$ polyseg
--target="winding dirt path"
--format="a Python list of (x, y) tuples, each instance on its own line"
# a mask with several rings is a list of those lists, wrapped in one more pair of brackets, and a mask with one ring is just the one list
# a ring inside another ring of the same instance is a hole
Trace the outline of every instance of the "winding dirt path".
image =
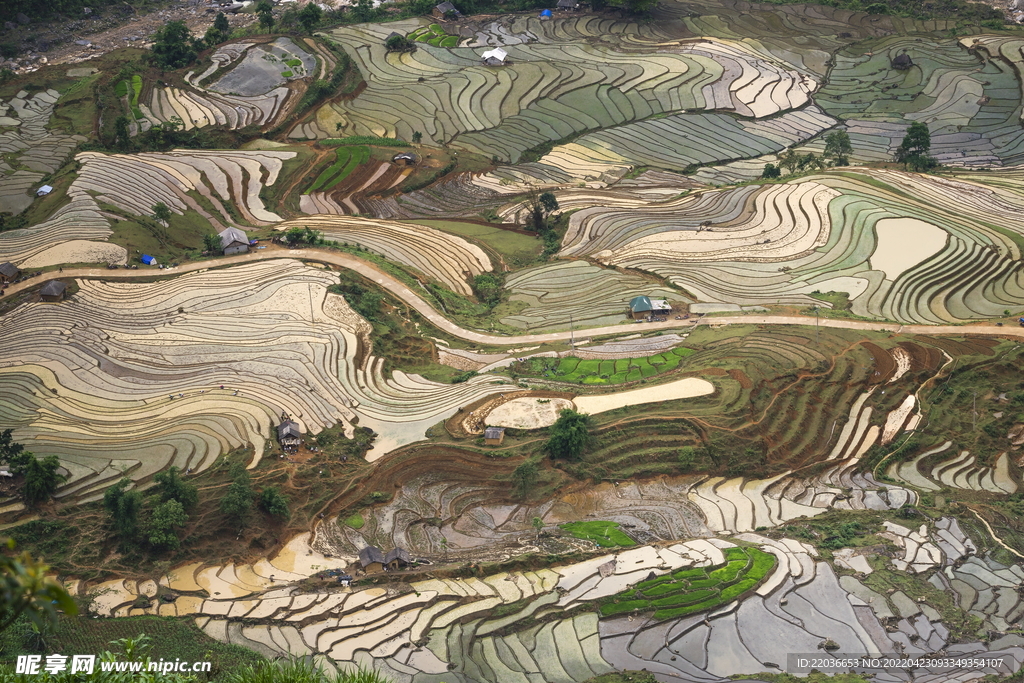
[[(314, 249), (289, 249), (270, 244), (266, 249), (239, 255), (191, 263), (168, 269), (112, 270), (104, 268), (79, 268), (47, 272), (42, 276), (9, 286), (6, 297), (53, 279), (68, 278), (85, 278), (105, 280), (117, 280), (180, 274), (230, 265), (281, 258), (315, 261), (348, 269), (372, 280), (414, 309), (436, 327), (456, 337), (475, 343), (498, 346), (546, 343), (597, 336), (660, 330), (692, 329), (699, 325), (721, 326), (735, 324), (811, 326), (815, 324), (815, 318), (799, 316), (761, 315), (719, 316), (707, 318), (634, 324), (629, 323), (570, 331), (514, 336), (498, 336), (465, 329), (449, 321), (408, 286), (370, 263), (347, 253)], [(990, 324), (932, 326), (822, 318), (817, 320), (819, 327), (873, 331), (892, 332), (898, 334), (975, 335), (1024, 338), (1024, 327), (1010, 326), (1000, 327)]]

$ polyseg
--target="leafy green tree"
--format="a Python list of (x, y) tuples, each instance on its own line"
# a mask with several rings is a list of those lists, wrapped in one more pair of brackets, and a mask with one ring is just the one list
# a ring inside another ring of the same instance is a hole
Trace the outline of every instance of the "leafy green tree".
[(159, 202), (152, 207), (153, 213), (152, 217), (158, 220), (167, 221), (171, 218), (172, 213), (168, 206), (163, 202)]
[(255, 497), (248, 471), (243, 467), (236, 464), (231, 469), (232, 481), (220, 503), (220, 510), (239, 524), (240, 528), (245, 526), (252, 515)]
[(627, 13), (634, 16), (645, 15), (649, 14), (652, 9), (657, 5), (657, 0), (622, 0), (621, 8)]
[(415, 144), (419, 144), (422, 140), (422, 133), (418, 131), (417, 131), (412, 134), (412, 142)]
[(352, 9), (353, 17), (359, 22), (367, 22), (373, 19), (374, 12), (371, 0), (358, 0)]
[(0, 433), (0, 462), (6, 462), (13, 473), (20, 473), (27, 464), (28, 458), (34, 457), (30, 453), (26, 453), (22, 444), (15, 442), (12, 435), (13, 429), (7, 429)]
[(219, 252), (221, 249), (221, 239), (216, 233), (208, 233), (203, 236), (204, 250), (211, 252)]
[(111, 518), (114, 528), (122, 540), (129, 541), (135, 538), (138, 532), (138, 522), (143, 503), (141, 493), (137, 490), (128, 490), (132, 483), (131, 479), (124, 477), (117, 484), (107, 489), (104, 494), (103, 501), (104, 506)]
[(155, 33), (152, 49), (153, 58), (157, 65), (165, 69), (177, 69), (185, 67), (193, 63), (197, 57), (197, 50), (188, 27), (181, 21), (170, 21)]
[(307, 33), (312, 33), (314, 29), (318, 27), (323, 17), (323, 13), (320, 7), (314, 2), (309, 2), (299, 11), (298, 16), (299, 21)]
[(22, 490), (22, 497), (28, 507), (33, 507), (51, 498), (61, 484), (67, 480), (66, 476), (59, 473), (60, 465), (59, 458), (53, 454), (41, 460), (34, 457), (28, 460), (24, 473), (25, 479)]
[(787, 149), (778, 156), (778, 165), (789, 173), (795, 172), (800, 162), (800, 156), (794, 149)]
[(543, 520), (539, 517), (534, 516), (531, 523), (539, 538), (540, 533), (544, 526)]
[(920, 122), (914, 122), (909, 127), (905, 136), (895, 154), (895, 161), (903, 164), (912, 171), (923, 171), (935, 167), (938, 163), (929, 155), (931, 142), (930, 132), (927, 124)]
[(260, 509), (273, 516), (286, 521), (290, 516), (289, 503), (289, 499), (281, 493), (277, 488), (272, 486), (263, 490), (260, 496), (259, 503)]
[(197, 506), (199, 498), (198, 488), (181, 477), (180, 470), (177, 466), (173, 466), (165, 472), (157, 473), (154, 478), (163, 501), (172, 500), (177, 500), (187, 512), (192, 511)]
[(761, 176), (762, 179), (773, 179), (781, 177), (781, 169), (772, 163), (767, 163), (765, 166)]
[(512, 474), (512, 479), (515, 491), (518, 496), (524, 496), (536, 483), (539, 476), (539, 469), (537, 463), (531, 460), (529, 460), (516, 467)]
[(479, 299), (488, 306), (493, 307), (500, 303), (504, 289), (501, 275), (493, 273), (481, 273), (473, 277), (473, 288)]
[(208, 28), (204, 36), (204, 43), (209, 47), (222, 43), (229, 39), (231, 32), (229, 23), (223, 12), (218, 12), (212, 26)]
[(852, 145), (848, 133), (844, 131), (835, 131), (826, 136), (825, 141), (826, 145), (822, 156), (829, 161), (830, 165), (835, 166), (846, 166), (849, 162), (849, 157), (853, 152)]
[(127, 116), (121, 115), (116, 118), (115, 123), (115, 145), (123, 152), (129, 151), (131, 147), (130, 122)]
[(812, 152), (809, 152), (798, 157), (798, 161), (797, 168), (801, 171), (811, 168), (816, 168), (820, 170), (824, 167), (824, 161)]
[(549, 433), (550, 435), (545, 447), (553, 457), (574, 460), (578, 459), (593, 440), (590, 430), (592, 425), (592, 418), (587, 414), (579, 413), (570, 409), (563, 409), (555, 423), (551, 427)]
[(177, 531), (185, 527), (188, 520), (188, 516), (180, 502), (173, 499), (165, 501), (154, 508), (149, 522), (147, 536), (151, 545), (161, 548), (175, 549), (181, 546)]
[(16, 547), (13, 540), (9, 539), (4, 542), (8, 553), (0, 553), (0, 631), (5, 630), (21, 616), (25, 615), (33, 626), (39, 629), (56, 627), (59, 611), (69, 615), (77, 615), (77, 605), (60, 584), (50, 577), (50, 567), (32, 557), (28, 552), (14, 553)]
[(275, 20), (273, 13), (273, 4), (268, 0), (259, 0), (254, 8), (259, 22), (266, 32), (270, 32), (274, 26)]

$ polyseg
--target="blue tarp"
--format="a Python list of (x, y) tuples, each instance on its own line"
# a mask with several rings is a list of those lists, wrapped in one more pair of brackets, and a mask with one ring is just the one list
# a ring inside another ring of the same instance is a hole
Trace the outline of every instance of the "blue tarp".
[(547, 9), (546, 9), (541, 12), (540, 16), (543, 17), (550, 17), (553, 15), (552, 14), (551, 10)]
[(142, 255), (140, 261), (147, 265), (152, 265), (156, 263), (156, 259), (154, 257), (147, 255)]

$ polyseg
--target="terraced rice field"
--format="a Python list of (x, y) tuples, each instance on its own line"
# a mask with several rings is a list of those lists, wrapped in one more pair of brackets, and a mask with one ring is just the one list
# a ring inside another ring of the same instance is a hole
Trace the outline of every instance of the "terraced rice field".
[(580, 261), (557, 261), (521, 270), (507, 277), (504, 283), (511, 302), (521, 302), (527, 305), (514, 314), (503, 316), (501, 322), (512, 327), (533, 331), (567, 328), (571, 314), (576, 325), (583, 327), (615, 324), (625, 320), (629, 301), (634, 297), (644, 295), (677, 303), (689, 303), (681, 292), (652, 283), (639, 276), (602, 268)]
[[(51, 130), (49, 126), (55, 106), (60, 96), (57, 91), (50, 89), (30, 94), (23, 90), (5, 102), (0, 98), (0, 154), (7, 158), (0, 158), (0, 212), (18, 214), (28, 207), (44, 175), (53, 173), (60, 167), (75, 148), (87, 138), (79, 135), (68, 135)], [(10, 166), (7, 160), (13, 161), (18, 168)]]
[[(1020, 250), (1021, 234), (1010, 218), (1024, 202), (1014, 170), (955, 180), (880, 170), (867, 172), (821, 175), (777, 185), (751, 186), (696, 194), (664, 202), (635, 203), (629, 210), (618, 206), (591, 206), (573, 214), (563, 245), (562, 256), (597, 258), (610, 265), (654, 272), (702, 300), (743, 305), (782, 303), (822, 305), (808, 295), (813, 291), (847, 291), (857, 315), (909, 323), (944, 323), (1003, 315), (1003, 310), (1020, 311), (1024, 300), (1024, 274), (1013, 265)], [(889, 221), (919, 221), (933, 238), (934, 253), (914, 251), (915, 257), (907, 261), (906, 230), (899, 229), (894, 242), (886, 232)], [(978, 211), (985, 223), (963, 220), (965, 206)], [(884, 271), (891, 259), (897, 259), (900, 266)]]
[[(604, 360), (585, 360), (569, 357), (561, 359), (553, 371), (544, 371), (545, 376), (558, 381), (567, 382), (576, 382), (588, 385), (615, 384), (625, 382), (632, 382), (653, 377), (675, 369), (682, 359), (692, 354), (694, 350), (684, 347), (676, 347), (665, 352), (645, 357)], [(543, 366), (543, 361), (538, 360), (533, 362)]]
[(5, 399), (0, 406), (5, 423), (14, 426), (16, 437), (38, 452), (58, 454), (73, 476), (57, 496), (94, 497), (126, 470), (132, 478), (143, 483), (170, 465), (201, 471), (227, 450), (248, 445), (254, 449), (252, 464), (258, 462), (281, 412), (296, 416), (306, 434), (341, 422), (351, 434), (354, 419), (379, 433), (374, 459), (399, 444), (422, 438), (424, 430), (457, 407), (500, 390), (491, 377), (479, 377), (453, 388), (399, 372), (385, 379), (380, 359), (358, 353), (370, 326), (350, 310), (342, 297), (325, 292), (337, 279), (329, 272), (284, 259), (188, 275), (156, 283), (106, 283), (82, 280), (76, 299), (57, 307), (40, 304), (25, 305), (4, 317), (0, 382)]
[(409, 267), (422, 274), (443, 284), (452, 291), (468, 296), (474, 295), (468, 282), (476, 275), (493, 270), (490, 259), (479, 247), (457, 236), (427, 227), (406, 223), (341, 216), (311, 216), (278, 224), (274, 229), (282, 231), (295, 227), (309, 227), (322, 233), (325, 240), (356, 246), (383, 255), (390, 260)]
[[(325, 127), (335, 126), (348, 135), (371, 135), (409, 139), (417, 131), (431, 144), (455, 140), (455, 147), (514, 162), (529, 147), (582, 132), (685, 109), (729, 109), (756, 119), (805, 105), (818, 83), (810, 76), (775, 60), (768, 61), (753, 47), (740, 41), (708, 40), (679, 43), (678, 37), (640, 33), (634, 24), (597, 21), (593, 16), (560, 20), (561, 35), (547, 35), (535, 42), (506, 46), (512, 63), (497, 69), (480, 64), (481, 49), (422, 45), (413, 53), (386, 53), (383, 43), (390, 31), (408, 32), (423, 28), (420, 20), (334, 29), (330, 34), (355, 60), (369, 87), (355, 100), (328, 104), (332, 111), (318, 115), (321, 137), (328, 137)], [(600, 36), (608, 42), (582, 48), (578, 37)]]

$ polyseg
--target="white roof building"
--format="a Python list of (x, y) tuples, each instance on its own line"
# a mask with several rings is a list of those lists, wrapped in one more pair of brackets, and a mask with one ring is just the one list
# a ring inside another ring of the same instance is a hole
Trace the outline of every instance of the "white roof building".
[(494, 48), (494, 49), (486, 51), (481, 56), (482, 61), (489, 65), (496, 65), (503, 64), (508, 56), (506, 51), (500, 48)]
[(48, 185), (44, 185), (37, 190), (37, 196), (43, 196), (47, 195), (53, 191), (53, 187)]

